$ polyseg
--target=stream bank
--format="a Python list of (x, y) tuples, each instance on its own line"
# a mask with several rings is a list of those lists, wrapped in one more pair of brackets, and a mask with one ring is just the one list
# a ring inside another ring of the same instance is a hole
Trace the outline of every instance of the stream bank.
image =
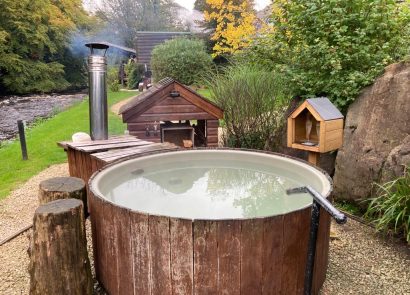
[(82, 92), (81, 93), (65, 94), (52, 94), (42, 95), (20, 96), (12, 96), (0, 98), (0, 142), (12, 139), (18, 134), (17, 124), (17, 120), (24, 120), (28, 126), (40, 118), (48, 118), (62, 111), (76, 103), (81, 101), (86, 97), (86, 93)]

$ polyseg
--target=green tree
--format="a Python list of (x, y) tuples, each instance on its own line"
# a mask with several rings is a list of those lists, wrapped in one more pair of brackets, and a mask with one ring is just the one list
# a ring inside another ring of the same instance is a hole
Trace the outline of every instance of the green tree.
[(372, 83), (386, 65), (399, 59), (409, 53), (409, 1), (403, 3), (393, 0), (334, 0), (330, 1), (312, 0), (298, 0), (294, 1), (278, 0), (273, 4), (272, 28), (255, 41), (252, 50), (248, 51), (247, 59), (251, 58), (258, 63), (263, 63), (277, 68), (289, 77), (290, 81), (296, 89), (296, 94), (307, 97), (318, 95), (326, 95), (341, 109), (346, 110), (348, 106), (357, 96), (359, 92), (363, 87)]
[(203, 12), (209, 8), (209, 5), (207, 5), (206, 0), (196, 0), (194, 3), (194, 9), (198, 11)]
[(43, 0), (32, 1), (28, 0), (15, 1), (11, 0), (1, 0), (0, 5), (0, 50), (1, 54), (0, 73), (0, 83), (5, 90), (16, 93), (41, 92), (64, 89), (69, 85), (64, 76), (64, 66), (57, 60), (63, 53), (68, 44), (71, 32), (76, 29), (77, 25), (85, 22), (87, 16), (82, 7), (81, 0), (63, 0), (59, 1)]
[[(204, 41), (206, 47), (206, 51), (211, 54), (216, 43), (217, 42), (211, 39), (211, 38), (215, 31), (217, 24), (217, 22), (213, 19), (211, 20), (197, 20), (195, 21), (202, 33), (197, 35)], [(206, 0), (196, 0), (194, 3), (194, 9), (202, 13), (205, 13), (205, 11), (210, 11), (211, 9), (209, 5), (210, 4), (207, 4)], [(213, 60), (217, 63), (218, 63), (225, 60), (218, 60), (218, 58), (217, 58)]]
[(157, 81), (166, 77), (170, 77), (184, 84), (189, 85), (193, 84), (199, 81), (200, 77), (210, 70), (212, 64), (212, 60), (210, 55), (206, 53), (204, 43), (199, 40), (193, 40), (185, 38), (177, 38), (175, 39), (166, 41), (166, 42), (155, 47), (152, 52), (151, 65), (154, 75), (155, 80)]
[(130, 63), (125, 66), (125, 71), (127, 75), (127, 85), (129, 89), (138, 89), (138, 83), (142, 81), (144, 77), (145, 67), (143, 64), (134, 63)]

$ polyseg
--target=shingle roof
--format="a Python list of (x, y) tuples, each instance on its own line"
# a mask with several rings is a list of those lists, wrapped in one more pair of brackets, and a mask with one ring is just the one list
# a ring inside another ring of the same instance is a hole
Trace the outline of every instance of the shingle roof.
[(322, 118), (324, 120), (330, 120), (339, 119), (344, 117), (340, 111), (332, 104), (328, 98), (324, 97), (319, 97), (321, 98), (317, 98), (307, 99), (307, 101), (319, 114)]
[[(205, 110), (204, 111), (215, 115), (209, 108), (218, 110), (218, 115), (217, 113), (215, 117), (222, 118), (223, 114), (223, 110), (219, 106), (214, 103), (188, 87), (171, 78), (167, 77), (159, 81), (147, 90), (142, 93), (142, 94), (132, 97), (129, 102), (122, 106), (119, 111), (119, 114), (123, 114), (130, 110), (134, 108), (138, 108), (140, 104), (151, 99), (157, 98), (157, 93), (163, 90), (170, 85), (174, 83), (179, 85), (186, 90), (191, 93), (193, 97), (195, 97), (197, 101), (202, 101), (209, 106), (204, 109), (204, 105), (199, 105), (197, 106)], [(191, 101), (194, 105), (196, 103)]]
[(141, 94), (138, 95), (133, 98), (127, 103), (120, 108), (119, 113), (121, 114), (141, 103), (152, 96), (152, 95), (174, 82), (175, 81), (171, 78), (164, 78), (145, 91)]

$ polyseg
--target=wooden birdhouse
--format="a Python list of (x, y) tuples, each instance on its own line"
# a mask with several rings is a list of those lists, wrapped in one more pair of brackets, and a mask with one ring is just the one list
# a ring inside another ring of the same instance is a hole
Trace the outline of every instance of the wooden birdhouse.
[(308, 99), (299, 106), (288, 118), (288, 124), (287, 137), (288, 147), (309, 151), (309, 162), (315, 162), (316, 160), (311, 161), (311, 158), (317, 153), (323, 153), (337, 149), (342, 146), (343, 128), (343, 116), (339, 110), (330, 102), (328, 98), (323, 97), (319, 98)]

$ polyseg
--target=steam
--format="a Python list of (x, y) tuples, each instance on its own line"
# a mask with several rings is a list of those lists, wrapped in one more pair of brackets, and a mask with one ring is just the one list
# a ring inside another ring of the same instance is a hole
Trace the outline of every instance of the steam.
[[(108, 23), (104, 25), (101, 29), (96, 32), (91, 33), (84, 30), (78, 30), (72, 34), (70, 42), (70, 51), (76, 56), (85, 58), (89, 53), (89, 49), (85, 47), (86, 43), (98, 41), (106, 41), (118, 45), (128, 47), (135, 47), (130, 44), (134, 40), (124, 40), (124, 34), (120, 34), (116, 28)], [(203, 14), (196, 10), (190, 10), (179, 5), (176, 5), (173, 11), (179, 24), (188, 30), (193, 33), (199, 33), (204, 30), (198, 24), (203, 21)], [(101, 8), (102, 2), (101, 0), (83, 0), (84, 8), (92, 14), (96, 11)], [(115, 49), (109, 49), (108, 54), (115, 54)]]
[[(85, 63), (86, 58), (90, 53), (89, 49), (85, 45), (86, 43), (95, 42), (107, 42), (122, 46), (128, 47), (125, 40), (122, 39), (114, 28), (109, 25), (106, 25), (97, 32), (90, 33), (86, 31), (78, 30), (72, 34), (69, 47), (72, 54), (77, 57), (83, 58)], [(114, 64), (119, 62), (119, 60), (127, 60), (131, 55), (131, 53), (124, 52), (119, 50), (115, 48), (111, 48), (107, 51), (107, 55), (110, 56), (107, 60), (109, 64)]]
[(203, 29), (199, 26), (199, 23), (203, 21), (203, 14), (200, 12), (196, 10), (189, 10), (185, 8), (181, 7), (178, 7), (176, 11), (177, 13), (178, 19), (180, 19), (183, 25), (188, 28), (190, 32), (196, 33), (200, 33)]
[(85, 10), (93, 14), (99, 9), (101, 8), (101, 0), (83, 0), (83, 6)]

